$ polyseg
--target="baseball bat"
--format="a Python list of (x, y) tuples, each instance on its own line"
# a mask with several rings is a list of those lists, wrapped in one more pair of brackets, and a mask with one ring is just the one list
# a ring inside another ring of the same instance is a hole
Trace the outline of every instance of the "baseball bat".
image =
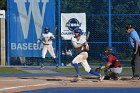
[(88, 40), (90, 35), (90, 34), (89, 30), (86, 35), (86, 40)]
[(84, 50), (89, 51), (89, 46), (85, 45), (87, 44), (87, 40), (89, 39), (90, 34), (89, 30), (86, 35), (86, 42), (82, 45), (84, 46)]

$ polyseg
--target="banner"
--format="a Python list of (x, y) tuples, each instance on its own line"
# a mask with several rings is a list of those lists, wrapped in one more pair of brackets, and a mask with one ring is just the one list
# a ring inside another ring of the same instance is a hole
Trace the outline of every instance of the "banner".
[[(8, 25), (9, 41), (9, 46), (10, 52), (9, 52), (11, 57), (41, 57), (41, 51), (43, 46), (41, 43), (39, 44), (35, 47), (33, 47), (33, 45), (40, 37), (43, 32), (44, 34), (44, 29), (47, 25), (49, 27), (51, 32), (53, 32), (55, 25), (55, 0), (7, 0), (7, 5), (8, 13), (7, 11), (8, 17)], [(53, 47), (55, 48), (56, 43), (53, 43)]]
[(73, 35), (73, 30), (77, 28), (80, 28), (85, 36), (86, 38), (86, 14), (84, 13), (61, 13), (61, 36), (62, 40), (70, 40)]

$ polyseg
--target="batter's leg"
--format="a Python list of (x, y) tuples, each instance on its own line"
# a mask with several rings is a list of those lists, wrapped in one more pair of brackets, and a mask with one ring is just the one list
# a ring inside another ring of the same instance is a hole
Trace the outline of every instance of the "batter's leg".
[(81, 62), (82, 66), (84, 67), (85, 71), (91, 74), (96, 76), (100, 76), (101, 74), (93, 70), (92, 70), (87, 61), (88, 60), (83, 60), (85, 61)]
[(81, 65), (84, 67), (85, 71), (93, 75), (98, 76), (100, 81), (102, 81), (104, 78), (104, 76), (103, 76), (99, 73), (91, 69), (87, 61), (88, 60), (83, 60), (85, 61), (81, 62)]
[(80, 76), (80, 73), (78, 63), (81, 63), (79, 61), (80, 55), (77, 55), (72, 61), (72, 63), (75, 69), (77, 77), (78, 76)]
[(77, 77), (81, 75), (80, 74), (78, 63), (74, 63), (76, 64), (73, 64), (76, 72), (76, 75)]

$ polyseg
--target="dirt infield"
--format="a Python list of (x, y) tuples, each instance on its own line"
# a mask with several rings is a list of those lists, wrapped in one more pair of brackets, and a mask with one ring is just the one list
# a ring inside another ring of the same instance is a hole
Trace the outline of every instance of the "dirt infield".
[(42, 77), (0, 77), (0, 93), (12, 93), (24, 91), (30, 90), (34, 90), (46, 88), (50, 88), (67, 87), (83, 87), (104, 88), (110, 87), (117, 88), (139, 88), (140, 86), (140, 80), (131, 80), (130, 77), (122, 77), (122, 79), (120, 80), (105, 80), (101, 82), (96, 79), (98, 78), (91, 76), (86, 76), (80, 81), (76, 82), (72, 82), (70, 81), (74, 78), (71, 76), (46, 76)]

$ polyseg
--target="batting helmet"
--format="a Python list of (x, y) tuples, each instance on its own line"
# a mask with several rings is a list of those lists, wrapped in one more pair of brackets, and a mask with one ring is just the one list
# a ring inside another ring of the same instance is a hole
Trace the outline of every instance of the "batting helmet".
[(79, 35), (82, 35), (83, 34), (81, 29), (77, 28), (79, 29), (75, 29), (74, 32), (75, 33), (79, 33)]

